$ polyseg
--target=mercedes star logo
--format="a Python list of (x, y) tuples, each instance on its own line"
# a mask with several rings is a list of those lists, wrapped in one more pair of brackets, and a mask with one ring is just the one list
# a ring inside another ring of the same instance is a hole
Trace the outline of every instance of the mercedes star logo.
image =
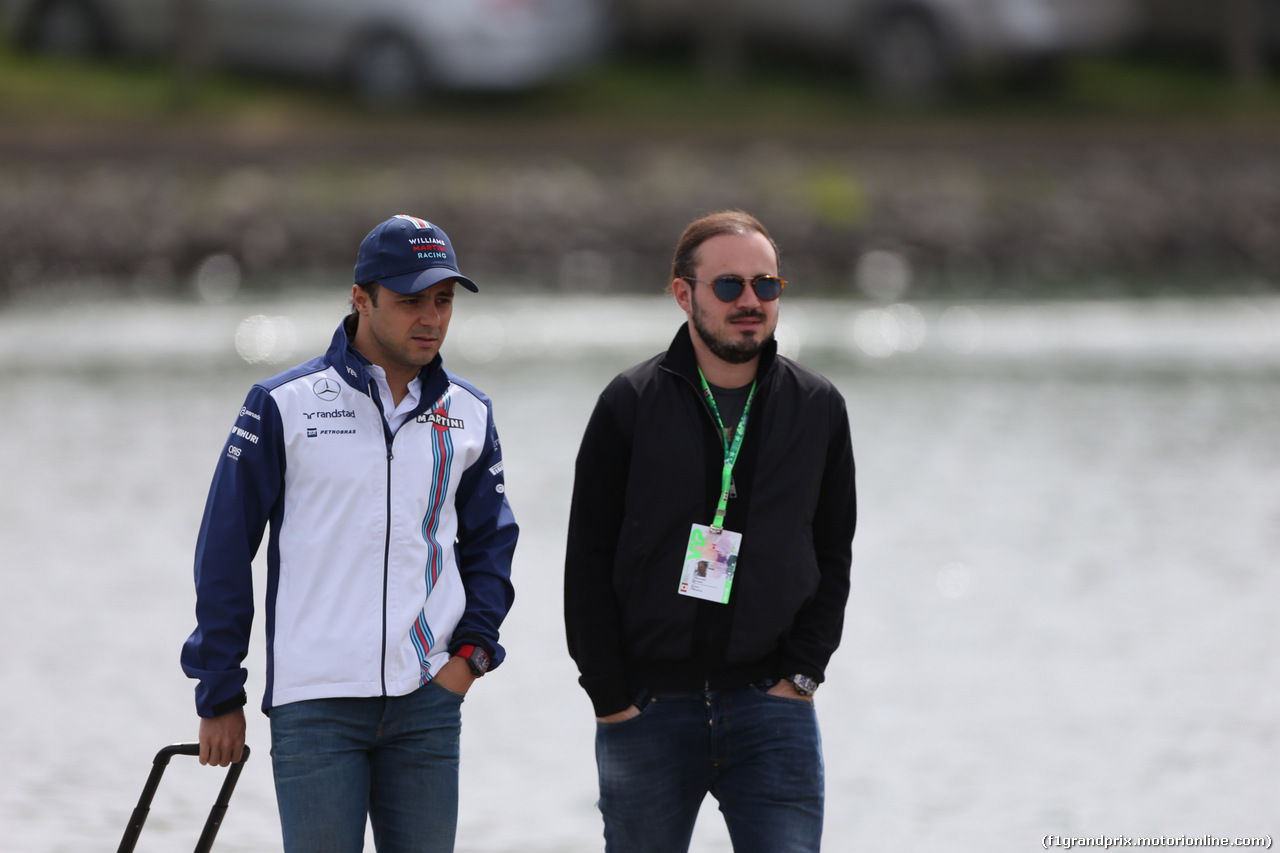
[(339, 397), (340, 389), (339, 385), (328, 377), (322, 377), (313, 385), (313, 389), (317, 397), (325, 401), (331, 401)]

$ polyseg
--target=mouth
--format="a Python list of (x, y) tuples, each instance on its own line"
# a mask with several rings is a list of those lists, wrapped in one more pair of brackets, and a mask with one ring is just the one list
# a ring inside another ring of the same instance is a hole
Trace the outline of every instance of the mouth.
[(742, 331), (753, 332), (762, 326), (765, 321), (765, 317), (762, 313), (751, 311), (733, 315), (727, 318), (727, 322), (733, 327)]

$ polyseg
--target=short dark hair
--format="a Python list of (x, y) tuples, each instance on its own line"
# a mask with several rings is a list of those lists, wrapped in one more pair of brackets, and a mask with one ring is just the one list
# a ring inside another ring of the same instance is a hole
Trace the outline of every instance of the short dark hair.
[(667, 285), (676, 278), (690, 279), (694, 276), (697, 262), (697, 252), (701, 245), (713, 237), (725, 235), (746, 236), (753, 232), (759, 233), (767, 239), (775, 252), (775, 257), (780, 260), (780, 254), (776, 243), (763, 224), (752, 215), (740, 210), (726, 210), (700, 217), (689, 224), (679, 239), (673, 259), (671, 275)]

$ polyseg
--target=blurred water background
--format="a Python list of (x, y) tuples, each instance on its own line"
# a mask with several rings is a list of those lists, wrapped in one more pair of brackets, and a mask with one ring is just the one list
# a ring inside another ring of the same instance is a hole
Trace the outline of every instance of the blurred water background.
[[(848, 400), (859, 467), (860, 516), (846, 634), (817, 699), (828, 764), (827, 850), (1029, 850), (1045, 835), (1274, 834), (1280, 740), (1276, 554), (1280, 552), (1280, 300), (1264, 297), (1138, 301), (971, 303), (806, 300), (787, 291), (779, 334), (782, 350), (832, 377)], [(0, 622), (0, 820), (4, 850), (79, 853), (116, 845), (159, 746), (196, 737), (190, 685), (177, 667), (178, 648), (193, 624), (190, 560), (208, 480), (226, 432), (250, 383), (321, 350), (345, 308), (345, 283), (221, 302), (123, 299), (32, 302), (0, 313), (5, 487), (0, 495), (3, 600)], [(446, 364), (492, 394), (506, 454), (509, 495), (523, 530), (514, 568), (519, 598), (503, 631), (510, 658), (468, 696), (464, 718), (459, 851), (574, 853), (600, 849), (590, 707), (563, 647), (560, 582), (573, 455), (596, 394), (616, 371), (664, 347), (683, 317), (670, 298), (485, 294), (461, 296), (445, 348)], [(216, 849), (257, 853), (280, 849), (264, 716), (250, 713), (248, 740), (253, 749)], [(179, 757), (169, 767), (138, 850), (190, 848), (223, 774)], [(729, 839), (708, 800), (693, 849), (727, 852)], [(262, 630), (249, 657), (251, 708), (262, 696)]]

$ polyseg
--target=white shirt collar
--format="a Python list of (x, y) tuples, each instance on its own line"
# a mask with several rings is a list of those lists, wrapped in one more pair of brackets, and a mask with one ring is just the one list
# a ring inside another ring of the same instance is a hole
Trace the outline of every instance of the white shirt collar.
[(415, 376), (408, 384), (407, 392), (398, 406), (394, 404), (393, 396), (383, 368), (378, 365), (370, 363), (366, 366), (367, 373), (373, 378), (378, 389), (384, 416), (393, 434), (397, 431), (420, 401), (422, 387), (421, 376)]

